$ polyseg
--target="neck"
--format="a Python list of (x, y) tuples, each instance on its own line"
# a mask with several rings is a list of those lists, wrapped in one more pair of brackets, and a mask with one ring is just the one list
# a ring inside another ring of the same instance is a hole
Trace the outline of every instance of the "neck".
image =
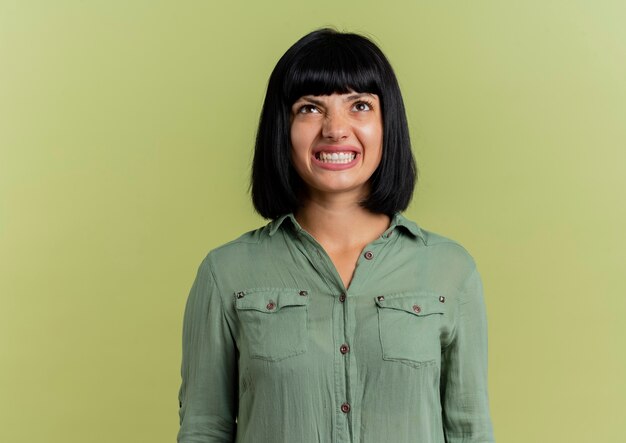
[(390, 219), (387, 215), (374, 213), (360, 206), (354, 199), (344, 200), (340, 198), (334, 199), (323, 199), (308, 198), (305, 204), (296, 212), (295, 217), (299, 224), (321, 244), (328, 245), (337, 250), (361, 247), (379, 237), (389, 227)]

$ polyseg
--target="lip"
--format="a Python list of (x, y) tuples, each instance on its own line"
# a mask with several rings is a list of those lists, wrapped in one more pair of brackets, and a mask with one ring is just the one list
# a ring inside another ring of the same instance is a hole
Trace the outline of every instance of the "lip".
[[(313, 149), (311, 157), (313, 164), (320, 168), (333, 171), (338, 171), (351, 168), (357, 164), (362, 154), (361, 149), (351, 145), (322, 145)], [(319, 160), (316, 156), (320, 152), (328, 152), (332, 153), (337, 152), (353, 152), (356, 154), (354, 160), (348, 163), (326, 163)]]

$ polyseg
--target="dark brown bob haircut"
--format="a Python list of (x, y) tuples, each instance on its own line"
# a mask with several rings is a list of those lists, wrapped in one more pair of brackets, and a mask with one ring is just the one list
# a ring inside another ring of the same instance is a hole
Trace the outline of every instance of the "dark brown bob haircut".
[(320, 29), (306, 35), (296, 42), (279, 60), (270, 77), (257, 131), (251, 178), (251, 195), (255, 210), (266, 219), (274, 219), (297, 210), (301, 203), (305, 185), (293, 167), (290, 136), (291, 110), (293, 103), (304, 95), (326, 95), (352, 92), (377, 94), (380, 100), (383, 124), (383, 142), (381, 162), (370, 179), (371, 193), (360, 205), (375, 213), (393, 214), (406, 209), (411, 200), (417, 177), (417, 169), (411, 149), (409, 132), (405, 110), (398, 82), (391, 66), (384, 54), (372, 41), (360, 35), (351, 33), (341, 33), (331, 29)]

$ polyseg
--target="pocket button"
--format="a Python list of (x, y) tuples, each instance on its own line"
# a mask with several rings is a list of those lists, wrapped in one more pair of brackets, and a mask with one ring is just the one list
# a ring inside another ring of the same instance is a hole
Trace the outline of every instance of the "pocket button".
[(439, 295), (414, 293), (381, 296), (375, 296), (374, 300), (377, 305), (379, 333), (381, 342), (382, 358), (386, 360), (396, 361), (417, 368), (429, 365), (439, 364), (441, 352), (441, 342), (442, 318), (445, 312), (443, 303), (439, 299)]

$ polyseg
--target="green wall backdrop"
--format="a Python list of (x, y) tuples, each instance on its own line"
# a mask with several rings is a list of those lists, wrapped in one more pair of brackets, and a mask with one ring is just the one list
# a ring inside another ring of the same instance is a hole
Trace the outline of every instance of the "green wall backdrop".
[(268, 75), (280, 55), (302, 34), (325, 25), (365, 33), (379, 43), (394, 65), (404, 93), (421, 180), (408, 215), (424, 227), (461, 241), (475, 257), (484, 279), (489, 320), (491, 405), (497, 441), (509, 443), (547, 442), (586, 443), (626, 441), (623, 421), (626, 404), (626, 173), (626, 3), (618, 1), (484, 1), (460, 2), (390, 1), (245, 2), (189, 1), (0, 1), (0, 442), (172, 442), (177, 431), (182, 310), (197, 267), (208, 250), (264, 223), (251, 209), (247, 192), (251, 148)]

